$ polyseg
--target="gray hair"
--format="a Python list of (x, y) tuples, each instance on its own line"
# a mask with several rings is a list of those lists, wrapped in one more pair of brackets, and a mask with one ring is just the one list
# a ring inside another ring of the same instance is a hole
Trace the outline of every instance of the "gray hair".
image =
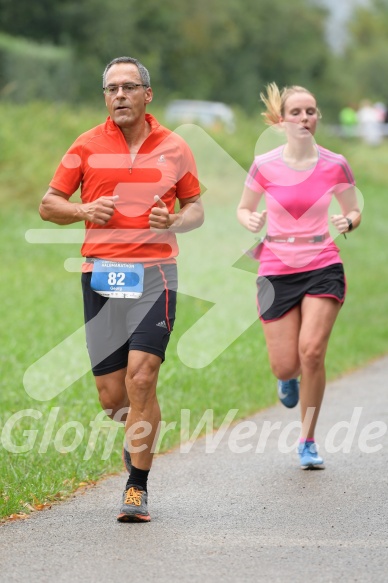
[(136, 59), (131, 57), (127, 57), (123, 56), (124, 57), (119, 57), (114, 59), (106, 65), (102, 78), (103, 78), (103, 87), (105, 87), (106, 75), (110, 68), (114, 65), (122, 63), (127, 63), (134, 64), (138, 69), (142, 83), (148, 87), (150, 87), (150, 75), (147, 69)]

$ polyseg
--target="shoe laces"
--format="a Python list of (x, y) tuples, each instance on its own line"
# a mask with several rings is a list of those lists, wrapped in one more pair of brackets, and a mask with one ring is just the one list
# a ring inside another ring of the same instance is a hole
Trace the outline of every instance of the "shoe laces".
[(279, 385), (278, 387), (284, 395), (289, 395), (295, 393), (298, 389), (298, 381), (295, 379), (290, 379), (292, 380), (282, 381), (279, 380)]
[(310, 454), (317, 454), (318, 452), (317, 447), (315, 442), (312, 442), (307, 444), (307, 448)]
[(302, 454), (307, 451), (308, 453), (313, 454), (318, 454), (318, 452), (317, 447), (315, 442), (304, 442), (300, 444), (299, 449), (299, 453)]
[(136, 506), (141, 506), (142, 498), (143, 491), (138, 489), (135, 487), (131, 487), (126, 491), (125, 504), (132, 504)]

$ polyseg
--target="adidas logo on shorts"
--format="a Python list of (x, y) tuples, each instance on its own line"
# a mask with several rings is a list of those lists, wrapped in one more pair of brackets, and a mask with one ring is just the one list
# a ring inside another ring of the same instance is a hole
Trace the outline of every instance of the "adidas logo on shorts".
[(167, 328), (167, 326), (165, 320), (163, 320), (156, 324), (156, 326), (160, 327)]

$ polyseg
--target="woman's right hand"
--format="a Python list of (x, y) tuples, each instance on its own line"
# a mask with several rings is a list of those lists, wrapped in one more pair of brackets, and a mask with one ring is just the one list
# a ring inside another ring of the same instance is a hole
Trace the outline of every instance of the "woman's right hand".
[(258, 233), (264, 226), (266, 222), (267, 210), (265, 210), (260, 213), (256, 212), (252, 212), (249, 217), (248, 220), (247, 229), (252, 232), (254, 233)]

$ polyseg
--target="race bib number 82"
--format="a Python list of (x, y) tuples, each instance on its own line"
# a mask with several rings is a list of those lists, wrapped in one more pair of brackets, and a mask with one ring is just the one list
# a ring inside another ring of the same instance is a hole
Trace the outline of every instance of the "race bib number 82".
[(105, 260), (94, 260), (91, 282), (91, 288), (97, 293), (105, 297), (118, 298), (137, 298), (141, 297), (143, 291), (144, 277), (144, 268), (143, 264), (137, 263), (122, 263)]

